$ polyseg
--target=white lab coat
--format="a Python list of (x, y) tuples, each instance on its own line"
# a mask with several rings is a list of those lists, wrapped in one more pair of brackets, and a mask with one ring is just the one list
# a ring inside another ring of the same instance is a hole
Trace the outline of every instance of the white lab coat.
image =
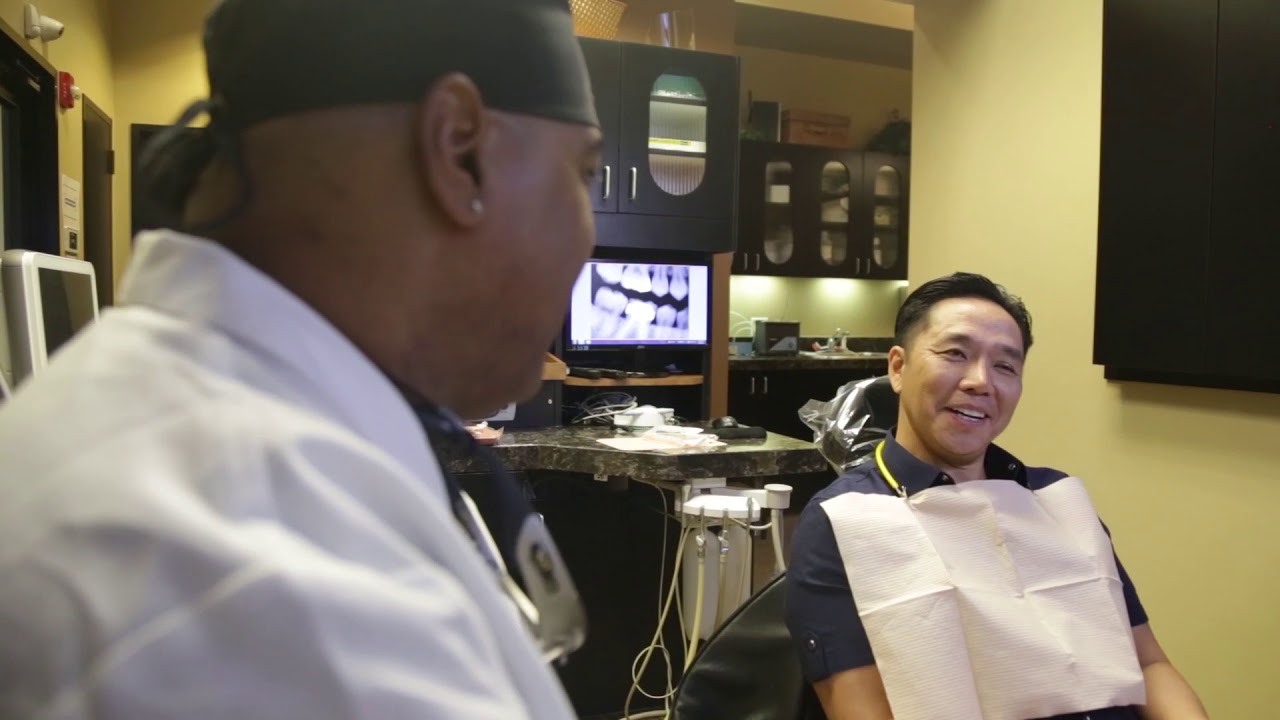
[(332, 326), (286, 290), (218, 245), (173, 233), (140, 236), (119, 306), (63, 348), (48, 371), (0, 408), (0, 718), (139, 720), (154, 718), (311, 720), (562, 719), (574, 717), (567, 699), (506, 596), (451, 514), (437, 463), (411, 410), (389, 381)]

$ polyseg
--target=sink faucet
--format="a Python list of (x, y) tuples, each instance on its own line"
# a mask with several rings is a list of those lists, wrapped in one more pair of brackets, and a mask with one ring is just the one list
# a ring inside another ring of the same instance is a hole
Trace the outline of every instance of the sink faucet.
[(839, 338), (839, 351), (844, 352), (848, 352), (847, 343), (847, 339), (848, 333), (840, 328), (836, 328), (834, 332), (828, 341), (826, 350), (831, 351), (838, 350), (835, 346), (836, 339)]

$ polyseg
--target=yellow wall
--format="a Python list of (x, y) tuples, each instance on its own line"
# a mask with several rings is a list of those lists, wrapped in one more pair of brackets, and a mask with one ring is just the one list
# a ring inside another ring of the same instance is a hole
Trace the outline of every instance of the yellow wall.
[(913, 26), (913, 9), (910, 4), (888, 0), (737, 0), (738, 3), (779, 9), (907, 30), (911, 30)]
[(1085, 478), (1147, 605), (1165, 647), (1205, 699), (1214, 718), (1239, 719), (1274, 717), (1280, 704), (1280, 610), (1280, 525), (1273, 514), (1279, 508), (1280, 396), (1107, 382), (1091, 361), (1098, 186), (1102, 0), (916, 0), (916, 22), (911, 284), (961, 268), (987, 273), (1024, 297), (1035, 317), (1037, 342), (1031, 353), (1022, 406), (1003, 442), (1031, 463), (1059, 466)]
[(209, 95), (202, 44), (202, 29), (205, 17), (213, 3), (185, 0), (111, 0), (112, 56), (116, 81), (115, 143), (120, 162), (117, 166), (115, 221), (117, 279), (127, 263), (132, 245), (130, 218), (131, 159), (130, 126), (135, 123), (154, 124), (171, 124), (191, 102)]
[(892, 337), (902, 282), (828, 278), (818, 279), (736, 276), (731, 280), (730, 309), (735, 314), (731, 322), (731, 336), (749, 336), (752, 332), (736, 326), (743, 318), (764, 317), (774, 320), (799, 321), (803, 336), (827, 336), (839, 327), (855, 337)]
[(739, 45), (737, 50), (741, 59), (743, 118), (746, 114), (748, 91), (756, 100), (779, 101), (784, 110), (808, 110), (846, 115), (851, 118), (850, 137), (852, 147), (860, 149), (890, 121), (890, 112), (898, 110), (903, 118), (910, 118), (912, 110), (912, 72), (908, 70)]
[[(107, 0), (38, 0), (37, 5), (42, 14), (56, 19), (66, 26), (63, 38), (49, 42), (37, 40), (27, 42), (33, 54), (43, 57), (59, 71), (71, 72), (84, 94), (109, 116), (114, 116), (115, 90), (111, 68), (108, 39)], [(58, 110), (60, 172), (79, 180), (83, 180), (83, 104), (77, 103), (76, 107), (68, 111)], [(23, 0), (0, 0), (0, 18), (21, 36), (23, 29)], [(85, 243), (94, 242), (92, 238), (85, 237)], [(118, 180), (115, 186), (118, 193)]]

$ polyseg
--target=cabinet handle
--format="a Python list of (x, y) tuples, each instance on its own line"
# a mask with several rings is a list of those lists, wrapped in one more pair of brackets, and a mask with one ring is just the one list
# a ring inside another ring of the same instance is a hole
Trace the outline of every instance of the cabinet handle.
[(761, 268), (761, 255), (756, 253), (755, 271), (759, 272)]
[(749, 267), (750, 255), (745, 253), (740, 253), (742, 261), (742, 270), (747, 272), (750, 268)]
[(608, 200), (611, 195), (611, 188), (612, 184), (611, 173), (611, 166), (605, 165), (603, 169), (604, 171), (604, 180), (603, 199)]
[(633, 167), (630, 170), (630, 200), (635, 201), (637, 197), (638, 187), (638, 172), (637, 168)]
[(755, 395), (756, 391), (756, 379), (754, 375), (750, 379), (750, 390), (749, 395)]
[(861, 257), (856, 258), (856, 263), (855, 276), (861, 276)]
[(767, 395), (769, 391), (768, 388), (769, 384), (768, 377), (764, 375), (763, 380), (763, 394)]

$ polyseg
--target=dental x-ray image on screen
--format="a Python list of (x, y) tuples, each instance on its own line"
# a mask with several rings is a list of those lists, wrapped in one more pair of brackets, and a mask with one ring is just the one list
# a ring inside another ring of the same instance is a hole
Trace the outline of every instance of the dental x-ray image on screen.
[(707, 341), (708, 268), (704, 266), (602, 262), (590, 262), (584, 267), (574, 290), (570, 316), (570, 340), (574, 347), (638, 345), (705, 345)]

